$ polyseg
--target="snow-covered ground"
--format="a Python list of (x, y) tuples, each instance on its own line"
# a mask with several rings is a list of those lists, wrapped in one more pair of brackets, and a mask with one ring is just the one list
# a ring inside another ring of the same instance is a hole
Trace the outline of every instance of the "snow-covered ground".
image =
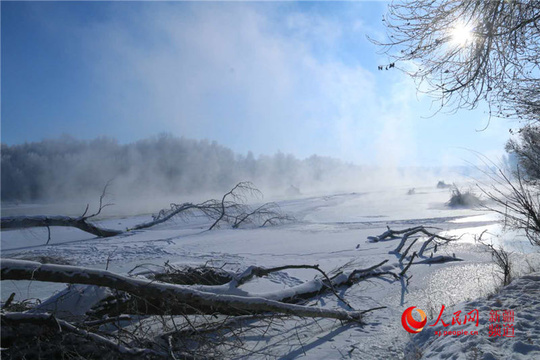
[[(538, 253), (525, 239), (511, 233), (504, 234), (495, 215), (480, 210), (452, 209), (444, 206), (450, 195), (447, 189), (416, 188), (415, 194), (407, 196), (407, 188), (395, 188), (384, 191), (333, 194), (280, 201), (281, 210), (297, 218), (294, 223), (269, 228), (231, 229), (224, 226), (219, 230), (207, 231), (208, 223), (205, 219), (176, 220), (149, 229), (111, 238), (101, 239), (74, 229), (53, 227), (51, 243), (45, 247), (47, 229), (39, 229), (1, 232), (2, 257), (37, 259), (41, 256), (53, 257), (66, 263), (126, 273), (138, 265), (149, 267), (162, 265), (167, 261), (172, 264), (197, 265), (210, 264), (239, 272), (251, 265), (270, 267), (291, 264), (317, 264), (328, 273), (340, 267), (345, 269), (366, 268), (388, 258), (388, 269), (400, 271), (398, 256), (390, 253), (397, 245), (396, 240), (372, 243), (366, 237), (380, 235), (389, 227), (395, 230), (421, 225), (432, 227), (446, 235), (461, 236), (460, 240), (438, 248), (436, 255), (447, 255), (465, 260), (440, 264), (415, 264), (409, 270), (410, 282), (379, 278), (362, 282), (339, 292), (355, 309), (359, 310), (382, 306), (388, 307), (371, 313), (366, 317), (366, 325), (342, 324), (338, 321), (289, 319), (274, 323), (264, 335), (247, 336), (243, 345), (262, 358), (348, 358), (371, 359), (419, 357), (432, 357), (498, 359), (516, 352), (515, 358), (540, 356), (536, 315), (540, 309), (540, 302), (534, 299), (534, 293), (539, 294), (539, 277), (531, 276), (518, 280), (498, 294), (492, 295), (500, 284), (489, 253), (474, 242), (474, 237), (487, 230), (482, 239), (502, 245), (512, 251), (516, 272), (525, 273), (538, 268)], [(414, 336), (406, 332), (401, 325), (401, 316), (406, 307), (415, 306), (426, 311), (429, 325), (435, 321), (443, 304), (447, 320), (458, 309), (478, 308), (480, 315), (480, 334), (474, 337), (434, 336), (435, 327), (427, 327), (419, 334)], [(264, 293), (297, 285), (319, 274), (309, 270), (286, 270), (247, 284), (246, 289), (253, 293)], [(3, 281), (1, 291), (3, 301), (14, 291), (18, 298), (45, 298), (65, 287), (57, 284)], [(489, 338), (486, 328), (491, 308), (515, 310), (515, 338)], [(122, 229), (149, 219), (149, 214), (140, 216), (103, 218), (99, 223), (105, 227)], [(316, 299), (310, 303), (329, 308), (346, 308), (332, 293)]]
[[(500, 291), (490, 296), (462, 303), (445, 310), (442, 319), (446, 319), (447, 327), (440, 323), (424, 331), (413, 337), (413, 342), (408, 347), (410, 357), (434, 358), (453, 359), (534, 359), (540, 358), (540, 281), (540, 273), (534, 273), (517, 279)], [(477, 310), (479, 315), (478, 325), (474, 322), (454, 326), (450, 325), (453, 314), (461, 310), (460, 316), (462, 320), (465, 313)], [(444, 335), (444, 331), (462, 331), (460, 335)], [(429, 325), (433, 325), (436, 321), (430, 321)], [(435, 334), (436, 331), (443, 334), (439, 336)]]

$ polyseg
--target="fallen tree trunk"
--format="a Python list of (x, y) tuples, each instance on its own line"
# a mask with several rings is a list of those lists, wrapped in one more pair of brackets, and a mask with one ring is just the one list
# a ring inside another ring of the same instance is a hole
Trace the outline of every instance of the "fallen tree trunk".
[(103, 228), (90, 223), (88, 220), (99, 215), (103, 209), (114, 204), (103, 202), (107, 194), (107, 190), (111, 182), (110, 180), (104, 187), (101, 195), (99, 199), (99, 205), (98, 210), (93, 214), (87, 215), (89, 207), (88, 203), (83, 214), (79, 217), (61, 216), (48, 216), (44, 215), (28, 216), (2, 217), (0, 226), (1, 230), (8, 229), (15, 229), (37, 227), (47, 227), (48, 231), (48, 244), (50, 240), (50, 226), (73, 227), (100, 237), (109, 237), (119, 235), (123, 233), (123, 231)]
[(254, 277), (262, 277), (274, 272), (286, 269), (314, 269), (323, 275), (323, 279), (315, 279), (300, 285), (292, 287), (274, 294), (266, 294), (264, 298), (272, 298), (284, 302), (293, 302), (304, 299), (310, 298), (327, 290), (332, 291), (337, 298), (352, 309), (351, 305), (337, 293), (336, 288), (344, 286), (350, 286), (362, 280), (372, 277), (377, 277), (385, 275), (392, 275), (397, 281), (398, 277), (395, 273), (388, 271), (374, 271), (389, 260), (385, 260), (380, 263), (366, 269), (356, 269), (350, 273), (340, 272), (330, 277), (317, 265), (288, 265), (274, 268), (254, 267), (250, 267), (236, 279), (231, 281), (230, 285), (238, 287)]
[[(262, 297), (256, 297), (207, 292), (192, 288), (194, 287), (162, 283), (138, 278), (133, 278), (107, 271), (72, 266), (43, 264), (35, 262), (7, 259), (1, 259), (0, 264), (0, 280), (27, 280), (102, 286), (123, 291), (144, 299), (160, 299), (159, 306), (163, 306), (164, 313), (172, 315), (183, 315), (191, 313), (236, 315), (243, 314), (252, 314), (269, 312), (304, 317), (332, 318), (347, 321), (361, 321), (363, 311), (348, 311), (319, 308), (286, 303)], [(305, 292), (315, 289), (308, 287)]]
[(423, 226), (418, 226), (401, 230), (395, 230), (389, 229), (391, 228), (387, 226), (388, 230), (386, 231), (382, 234), (378, 236), (369, 236), (367, 237), (370, 242), (376, 242), (383, 241), (388, 239), (390, 240), (397, 239), (401, 236), (397, 236), (413, 231), (417, 231), (424, 228)]
[(433, 236), (430, 236), (423, 244), (419, 252), (418, 251), (418, 256), (421, 257), (422, 257), (424, 252), (429, 244), (435, 239), (435, 238), (434, 234)]
[(73, 227), (100, 237), (109, 237), (119, 235), (130, 231), (146, 229), (158, 225), (176, 217), (197, 212), (201, 213), (213, 222), (209, 230), (216, 228), (222, 222), (231, 223), (233, 228), (237, 228), (244, 223), (253, 223), (257, 222), (263, 226), (267, 224), (276, 224), (294, 220), (293, 217), (282, 213), (278, 205), (274, 203), (266, 203), (254, 209), (246, 203), (247, 195), (263, 195), (249, 182), (240, 182), (219, 200), (211, 199), (198, 204), (188, 203), (177, 204), (172, 203), (169, 209), (163, 209), (149, 221), (135, 225), (125, 230), (115, 230), (102, 228), (87, 221), (100, 214), (102, 209), (113, 204), (102, 204), (109, 184), (105, 186), (99, 201), (99, 208), (96, 213), (86, 216), (88, 205), (83, 215), (79, 217), (59, 216), (49, 216), (43, 215), (31, 216), (1, 217), (1, 229), (16, 229), (36, 227), (46, 227), (49, 231), (48, 245), (50, 238), (50, 226)]
[(185, 203), (180, 205), (171, 204), (171, 209), (165, 213), (163, 210), (151, 221), (143, 223), (136, 225), (126, 231), (145, 229), (165, 222), (176, 216), (177, 216), (183, 212), (191, 210), (197, 208), (197, 205), (189, 203)]
[[(409, 252), (422, 235), (429, 237), (423, 243), (418, 252), (414, 252), (412, 256), (409, 258), (409, 262), (405, 269), (398, 276), (402, 277), (412, 263), (415, 256), (424, 259), (421, 261), (416, 262), (413, 264), (428, 264), (441, 263), (453, 261), (462, 261), (462, 259), (448, 256), (441, 256), (433, 257), (433, 253), (431, 254), (431, 258), (425, 258), (423, 255), (430, 243), (435, 243), (434, 252), (437, 252), (437, 245), (443, 244), (460, 239), (462, 237), (446, 237), (432, 233), (425, 227), (421, 225), (401, 230), (392, 230), (389, 226), (387, 231), (378, 236), (368, 236), (368, 242), (377, 242), (387, 240), (401, 239), (399, 245), (393, 250), (388, 253), (399, 256), (399, 263), (402, 264), (404, 260), (406, 260)], [(406, 249), (402, 252), (403, 248), (411, 236), (415, 237), (410, 243)]]
[[(352, 310), (356, 310), (336, 291), (338, 287), (348, 287), (367, 278), (385, 276), (391, 276), (396, 280), (400, 279), (398, 275), (390, 271), (380, 271), (375, 269), (385, 264), (387, 260), (366, 269), (357, 269), (349, 273), (339, 272), (330, 278), (318, 265), (288, 265), (270, 268), (251, 266), (238, 276), (228, 273), (229, 279), (224, 282), (225, 277), (213, 278), (214, 284), (208, 284), (208, 279), (199, 278), (199, 283), (193, 283), (192, 269), (177, 269), (172, 272), (152, 274), (152, 280), (163, 280), (177, 284), (190, 284), (191, 289), (207, 293), (230, 295), (238, 295), (246, 297), (257, 297), (284, 303), (297, 304), (327, 292), (332, 292), (339, 301), (348, 306)], [(251, 294), (239, 288), (244, 284), (256, 277), (261, 277), (287, 269), (312, 269), (317, 271), (323, 276), (298, 285), (277, 291), (260, 294)], [(138, 313), (148, 315), (164, 315), (161, 297), (147, 298), (143, 301), (125, 293), (103, 299), (100, 303), (93, 307), (91, 314), (99, 317), (104, 315), (113, 316), (128, 313)], [(192, 308), (189, 314), (198, 313)]]
[(102, 228), (88, 222), (87, 217), (52, 216), (36, 215), (38, 216), (26, 216), (6, 217), (2, 217), (1, 221), (1, 225), (2, 230), (7, 229), (16, 229), (36, 227), (49, 227), (54, 226), (69, 227), (73, 227), (100, 237), (109, 237), (119, 235), (124, 231)]
[(463, 259), (452, 256), (442, 255), (438, 255), (440, 256), (430, 257), (432, 258), (427, 258), (423, 260), (415, 262), (414, 264), (433, 264), (450, 262), (455, 261), (463, 261)]
[(420, 233), (429, 236), (430, 238), (433, 237), (433, 239), (428, 239), (428, 241), (430, 241), (434, 239), (439, 239), (444, 241), (447, 242), (452, 241), (457, 239), (455, 238), (448, 238), (437, 235), (432, 233), (427, 230), (422, 226), (412, 228), (408, 229), (405, 230), (400, 243), (395, 250), (391, 251), (391, 253), (400, 253), (401, 250), (410, 236)]

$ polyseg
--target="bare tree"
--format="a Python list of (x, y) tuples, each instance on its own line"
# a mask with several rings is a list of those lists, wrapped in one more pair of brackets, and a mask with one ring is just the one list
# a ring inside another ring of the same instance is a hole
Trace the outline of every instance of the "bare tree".
[[(209, 230), (211, 230), (219, 224), (219, 222), (225, 219), (227, 221), (230, 215), (226, 210), (231, 210), (235, 213), (243, 213), (243, 207), (239, 204), (244, 204), (246, 200), (246, 195), (250, 195), (260, 197), (262, 197), (262, 193), (254, 187), (252, 183), (248, 182), (241, 182), (236, 185), (228, 192), (224, 194), (219, 205), (220, 211), (218, 216), (214, 223), (210, 226)], [(231, 201), (226, 199), (229, 197), (233, 200)], [(235, 216), (236, 219), (239, 215), (239, 214)], [(237, 221), (234, 225), (239, 224)]]
[(99, 237), (109, 237), (118, 235), (123, 233), (123, 231), (103, 228), (91, 223), (90, 220), (98, 216), (104, 208), (113, 205), (112, 203), (103, 203), (107, 194), (107, 190), (111, 182), (110, 180), (104, 187), (99, 199), (99, 206), (97, 211), (91, 215), (87, 215), (89, 208), (88, 203), (83, 214), (79, 217), (61, 216), (48, 216), (44, 215), (30, 216), (1, 217), (1, 230), (37, 227), (46, 227), (48, 230), (48, 236), (47, 245), (51, 239), (50, 226), (74, 227), (86, 232), (90, 233)]
[(272, 202), (263, 204), (255, 208), (246, 203), (249, 197), (262, 198), (262, 193), (250, 182), (239, 182), (219, 200), (213, 199), (196, 204), (187, 202), (179, 204), (172, 203), (169, 209), (163, 209), (149, 221), (138, 224), (125, 230), (105, 229), (88, 221), (99, 215), (104, 208), (113, 204), (104, 203), (109, 182), (105, 187), (100, 197), (98, 211), (90, 215), (86, 215), (89, 208), (88, 204), (85, 211), (80, 217), (58, 216), (48, 216), (44, 215), (32, 216), (1, 217), (1, 230), (37, 227), (47, 227), (49, 235), (47, 245), (50, 240), (50, 226), (75, 227), (99, 237), (109, 237), (119, 235), (130, 231), (146, 229), (163, 223), (175, 217), (185, 217), (199, 212), (212, 221), (209, 230), (217, 228), (220, 223), (229, 223), (234, 228), (238, 228), (243, 224), (257, 224), (261, 226), (272, 225), (295, 220), (292, 216), (283, 213), (278, 204)]
[(388, 14), (382, 19), (387, 28), (388, 37), (386, 41), (376, 42), (389, 57), (390, 67), (399, 68), (416, 80), (418, 90), (432, 95), (442, 108), (452, 111), (460, 109), (473, 109), (483, 102), (488, 103), (490, 115), (521, 118), (530, 124), (520, 130), (521, 142), (511, 140), (507, 145), (507, 151), (518, 156), (520, 167), (513, 178), (502, 170), (488, 171), (493, 184), (483, 185), (480, 190), (496, 205), (487, 207), (504, 216), (506, 226), (524, 231), (531, 243), (540, 245), (540, 193), (538, 181), (540, 168), (538, 141), (540, 137), (535, 122), (539, 120), (540, 109), (540, 2), (520, 0), (464, 1), (452, 1), (413, 0), (409, 1), (394, 1), (388, 7)]
[(494, 261), (502, 277), (501, 281), (503, 286), (509, 285), (512, 280), (512, 263), (510, 259), (510, 253), (509, 253), (501, 247), (496, 247), (492, 244), (486, 242), (482, 240), (482, 237), (486, 231), (483, 231), (475, 240), (481, 245), (485, 247), (491, 254)]
[[(540, 179), (540, 126), (526, 125), (518, 131), (519, 139), (510, 139), (507, 143), (505, 148), (507, 152), (517, 160), (517, 164), (512, 164), (519, 166), (523, 180), (527, 180), (529, 182), (533, 182)], [(509, 169), (514, 171), (517, 169)]]
[[(424, 253), (430, 246), (434, 252), (437, 252), (437, 247), (444, 245), (452, 241), (459, 240), (460, 237), (446, 237), (430, 232), (427, 227), (421, 226), (409, 228), (401, 230), (393, 230), (388, 227), (388, 230), (378, 236), (369, 236), (367, 241), (372, 242), (395, 240), (400, 240), (398, 246), (389, 253), (396, 255), (399, 259), (400, 266), (407, 258), (409, 262), (399, 275), (403, 277), (405, 273), (412, 264), (415, 257), (422, 258), (415, 264), (423, 264), (440, 263), (463, 260), (454, 256), (440, 255), (433, 257), (433, 252), (429, 258), (424, 257)], [(426, 236), (428, 237), (423, 242), (418, 252), (414, 251), (412, 255), (408, 256), (409, 252), (416, 242)], [(409, 239), (412, 239), (407, 248), (403, 251), (403, 249)]]
[(537, 185), (531, 184), (524, 179), (520, 170), (518, 169), (512, 178), (501, 169), (498, 168), (490, 172), (484, 172), (492, 180), (492, 184), (479, 186), (480, 190), (490, 199), (492, 203), (485, 206), (488, 209), (502, 215), (506, 227), (524, 232), (531, 244), (540, 246), (540, 190)]
[(416, 79), (419, 90), (431, 94), (441, 106), (453, 111), (461, 108), (472, 109), (484, 100), (490, 105), (490, 114), (501, 116), (515, 116), (528, 120), (537, 121), (540, 110), (540, 80), (539, 76), (540, 48), (539, 40), (540, 30), (540, 2), (527, 0), (453, 1), (412, 0), (408, 1), (394, 1), (388, 7), (388, 14), (382, 19), (388, 30), (388, 41), (376, 42), (383, 47), (383, 52), (389, 56), (391, 62), (386, 68), (397, 67)]
[(151, 227), (164, 222), (176, 216), (186, 216), (197, 212), (202, 214), (213, 221), (209, 228), (211, 230), (217, 228), (221, 222), (231, 224), (233, 228), (239, 228), (241, 224), (257, 224), (264, 226), (269, 223), (273, 225), (288, 221), (293, 221), (294, 217), (284, 214), (281, 210), (278, 204), (272, 202), (263, 204), (255, 208), (246, 203), (251, 196), (259, 200), (263, 194), (250, 182), (240, 182), (234, 186), (231, 190), (224, 194), (221, 200), (213, 199), (197, 204), (188, 203), (176, 204), (171, 204), (170, 209), (162, 209), (151, 221), (137, 225), (127, 230), (138, 230)]

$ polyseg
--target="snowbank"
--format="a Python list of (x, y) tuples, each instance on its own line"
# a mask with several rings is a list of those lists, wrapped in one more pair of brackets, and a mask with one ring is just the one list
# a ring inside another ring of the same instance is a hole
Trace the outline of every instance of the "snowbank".
[[(440, 321), (435, 326), (431, 326), (437, 321), (431, 321), (419, 334), (414, 336), (407, 352), (411, 358), (470, 359), (540, 359), (540, 353), (540, 279), (540, 273), (535, 273), (515, 280), (496, 294), (482, 299), (461, 303), (451, 308), (446, 308), (441, 318), (449, 327), (445, 327)], [(474, 321), (463, 325), (451, 324), (454, 312), (461, 311), (460, 318), (473, 310), (478, 310), (479, 316), (478, 327)], [(444, 331), (467, 331), (469, 335), (444, 335)], [(513, 321), (505, 317), (505, 310), (513, 311)], [(443, 332), (440, 336), (435, 332)], [(470, 335), (475, 331), (479, 333)]]

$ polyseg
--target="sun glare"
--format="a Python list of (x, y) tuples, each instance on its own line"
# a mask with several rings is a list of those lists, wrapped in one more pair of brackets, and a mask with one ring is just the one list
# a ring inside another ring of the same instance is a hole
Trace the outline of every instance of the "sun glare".
[(456, 25), (451, 31), (451, 42), (453, 45), (462, 47), (465, 46), (473, 40), (473, 29), (472, 25), (469, 25), (461, 23)]

